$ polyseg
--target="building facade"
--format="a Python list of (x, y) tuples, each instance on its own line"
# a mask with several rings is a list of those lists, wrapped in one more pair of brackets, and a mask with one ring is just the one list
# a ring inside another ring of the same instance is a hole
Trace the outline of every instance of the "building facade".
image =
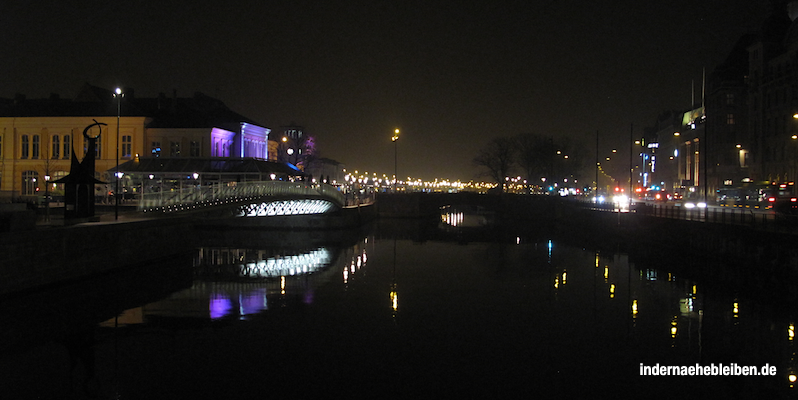
[[(19, 95), (12, 100), (0, 100), (0, 201), (10, 201), (17, 198), (29, 199), (46, 194), (57, 194), (64, 189), (49, 183), (69, 174), (73, 151), (79, 160), (84, 157), (88, 142), (84, 136), (84, 129), (96, 122), (103, 124), (85, 133), (92, 137), (99, 136), (96, 153), (96, 178), (105, 182), (113, 182), (112, 171), (117, 165), (136, 158), (178, 157), (189, 158), (226, 157), (268, 159), (270, 145), (268, 141), (269, 129), (229, 110), (222, 102), (199, 93), (189, 98), (166, 98), (163, 94), (157, 98), (136, 98), (132, 90), (126, 90), (123, 97), (115, 97), (110, 90), (85, 85), (73, 101), (54, 96), (46, 99), (29, 100)], [(104, 192), (113, 188), (98, 186), (95, 190)]]

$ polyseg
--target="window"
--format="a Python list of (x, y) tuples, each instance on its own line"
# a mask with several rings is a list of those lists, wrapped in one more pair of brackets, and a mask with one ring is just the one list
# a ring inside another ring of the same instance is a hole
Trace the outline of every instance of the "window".
[(129, 158), (131, 157), (132, 149), (132, 136), (128, 135), (123, 135), (122, 138), (122, 157), (125, 158)]
[(40, 136), (38, 135), (34, 135), (33, 138), (32, 155), (31, 159), (37, 159), (39, 158), (40, 148)]
[(193, 157), (199, 157), (200, 155), (200, 143), (197, 141), (191, 141), (190, 144), (190, 156)]
[[(55, 181), (65, 177), (69, 174), (68, 173), (67, 171), (55, 171), (52, 175), (51, 181)], [(55, 191), (63, 193), (64, 188), (65, 184), (52, 184), (51, 188), (50, 186), (51, 191)]]
[[(95, 159), (100, 159), (101, 157), (101, 149), (102, 145), (101, 138), (101, 134), (96, 137), (95, 147), (95, 151), (94, 155)], [(84, 149), (84, 155), (88, 155), (88, 148), (90, 139), (84, 138), (84, 146), (83, 151)]]
[(733, 93), (729, 93), (727, 94), (726, 95), (726, 104), (729, 105), (734, 105), (734, 95)]
[(180, 155), (180, 144), (181, 143), (177, 142), (172, 141), (174, 142), (170, 142), (170, 157), (179, 157)]
[(729, 113), (728, 115), (727, 113), (726, 121), (727, 125), (734, 125), (734, 114)]
[(58, 159), (60, 156), (60, 138), (57, 134), (52, 137), (52, 149), (51, 158), (54, 159)]
[(64, 135), (63, 140), (63, 159), (69, 159), (71, 156), (71, 136), (69, 135)]
[(21, 189), (22, 195), (31, 195), (35, 194), (38, 189), (37, 185), (38, 177), (38, 172), (34, 171), (24, 171), (22, 174), (22, 184)]
[(151, 152), (153, 157), (159, 157), (161, 153), (161, 143), (159, 142), (152, 142)]
[(28, 159), (29, 157), (29, 152), (30, 148), (29, 137), (28, 135), (22, 135), (21, 146), (21, 159)]

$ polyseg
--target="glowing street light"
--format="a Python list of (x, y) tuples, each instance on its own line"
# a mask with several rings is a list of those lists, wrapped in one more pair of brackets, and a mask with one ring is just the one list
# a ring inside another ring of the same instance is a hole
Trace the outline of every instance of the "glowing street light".
[(397, 127), (394, 131), (394, 134), (391, 139), (394, 144), (395, 154), (395, 160), (394, 183), (394, 192), (396, 192), (397, 183), (398, 175), (398, 155), (397, 144), (399, 137), (400, 131)]
[(113, 95), (117, 100), (117, 118), (116, 141), (116, 158), (115, 189), (114, 194), (115, 200), (115, 204), (114, 208), (115, 212), (115, 220), (118, 220), (119, 210), (119, 184), (120, 180), (119, 169), (119, 140), (120, 128), (121, 106), (121, 100), (124, 95), (121, 89), (117, 87)]

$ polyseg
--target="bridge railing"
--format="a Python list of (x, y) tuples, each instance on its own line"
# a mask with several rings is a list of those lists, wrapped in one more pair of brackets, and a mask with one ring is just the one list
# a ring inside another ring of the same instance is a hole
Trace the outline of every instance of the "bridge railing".
[(138, 210), (141, 211), (170, 206), (184, 206), (218, 201), (233, 200), (256, 196), (285, 196), (301, 198), (308, 196), (321, 196), (328, 199), (338, 206), (343, 206), (345, 202), (344, 195), (333, 186), (325, 184), (310, 184), (303, 182), (266, 181), (215, 183), (208, 185), (193, 185), (165, 191), (144, 193), (139, 196)]
[[(673, 219), (694, 221), (725, 225), (747, 226), (755, 230), (798, 233), (798, 216), (779, 214), (772, 210), (756, 210), (748, 208), (740, 208), (718, 207), (717, 206), (688, 208), (682, 204), (674, 203), (654, 203), (636, 202), (631, 208), (631, 212), (637, 215), (667, 219)], [(617, 208), (610, 203), (600, 204), (593, 203), (587, 200), (577, 202), (584, 209), (599, 211), (617, 212)]]

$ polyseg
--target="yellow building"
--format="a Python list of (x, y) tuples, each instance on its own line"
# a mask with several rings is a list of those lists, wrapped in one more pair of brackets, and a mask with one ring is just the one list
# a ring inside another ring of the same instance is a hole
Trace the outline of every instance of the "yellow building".
[[(168, 97), (161, 95), (157, 98), (136, 98), (132, 90), (127, 90), (122, 97), (115, 97), (112, 91), (86, 84), (74, 100), (66, 100), (53, 95), (48, 99), (29, 100), (19, 95), (12, 100), (0, 100), (0, 201), (30, 201), (48, 192), (58, 195), (62, 190), (58, 185), (46, 185), (45, 181), (58, 179), (69, 174), (72, 152), (82, 161), (88, 141), (84, 138), (84, 130), (96, 121), (103, 124), (101, 133), (96, 125), (87, 134), (92, 137), (99, 135), (96, 156), (96, 178), (111, 183), (113, 178), (107, 171), (112, 171), (117, 165), (138, 157), (146, 158), (153, 157), (250, 157), (261, 159), (269, 159), (269, 147), (277, 145), (268, 141), (269, 130), (230, 110), (220, 101), (199, 93), (189, 98)], [(99, 195), (113, 190), (110, 184), (106, 187), (98, 185), (96, 189)]]

